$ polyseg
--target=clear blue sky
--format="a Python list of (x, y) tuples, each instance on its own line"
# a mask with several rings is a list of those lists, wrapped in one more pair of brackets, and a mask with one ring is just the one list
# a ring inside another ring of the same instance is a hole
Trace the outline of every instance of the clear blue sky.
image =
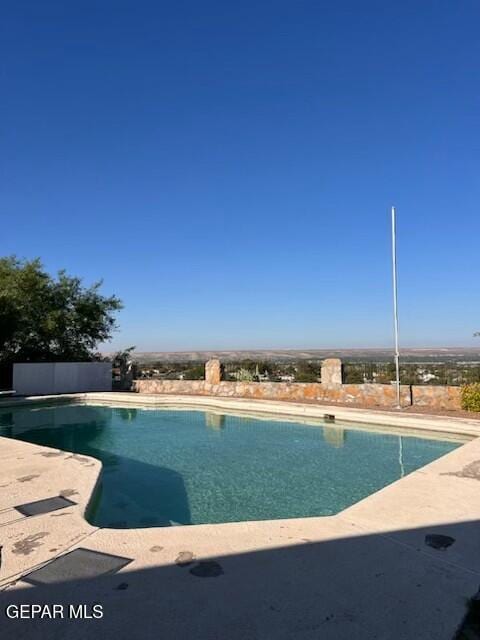
[(480, 327), (480, 173), (480, 5), (477, 0), (323, 1), (115, 1), (4, 2), (0, 35), (1, 93), (1, 253), (41, 258), (50, 272), (63, 268), (88, 282), (104, 278), (104, 293), (116, 293), (126, 304), (119, 318), (121, 328), (110, 348), (134, 345), (143, 350), (286, 347), (361, 347), (389, 345), (392, 340), (389, 205), (398, 207), (400, 328), (403, 345), (476, 345), (472, 332)]

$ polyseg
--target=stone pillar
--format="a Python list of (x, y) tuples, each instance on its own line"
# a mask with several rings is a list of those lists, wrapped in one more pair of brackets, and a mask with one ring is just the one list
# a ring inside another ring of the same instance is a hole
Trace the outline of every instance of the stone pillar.
[(323, 437), (326, 442), (330, 445), (336, 448), (339, 448), (344, 446), (346, 436), (344, 428), (336, 426), (328, 426), (324, 425), (323, 428)]
[(330, 358), (322, 361), (321, 370), (321, 383), (328, 386), (341, 385), (342, 383), (342, 363), (340, 359), (334, 358)]
[(219, 359), (212, 359), (207, 361), (205, 365), (205, 382), (211, 384), (216, 384), (220, 383), (221, 379), (221, 365)]
[(225, 415), (217, 414), (206, 412), (205, 415), (205, 423), (208, 428), (215, 430), (220, 430), (224, 429), (225, 425)]

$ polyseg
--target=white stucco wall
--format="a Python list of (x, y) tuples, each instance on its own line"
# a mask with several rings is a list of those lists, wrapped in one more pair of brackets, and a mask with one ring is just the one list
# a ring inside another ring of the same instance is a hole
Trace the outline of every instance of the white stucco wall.
[(111, 363), (105, 362), (81, 362), (79, 363), (22, 363), (14, 364), (13, 373), (13, 388), (18, 395), (38, 395), (98, 391), (112, 391), (112, 380)]

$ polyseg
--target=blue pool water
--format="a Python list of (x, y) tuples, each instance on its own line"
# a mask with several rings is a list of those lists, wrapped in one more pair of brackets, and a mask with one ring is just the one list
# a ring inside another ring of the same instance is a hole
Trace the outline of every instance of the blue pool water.
[(201, 411), (151, 410), (97, 406), (60, 405), (55, 407), (0, 409), (0, 435), (97, 457), (103, 464), (101, 484), (87, 518), (92, 524), (105, 527), (125, 528), (270, 519), (334, 514), (414, 470), (453, 450), (459, 443), (377, 433), (331, 425), (324, 426), (214, 414)]

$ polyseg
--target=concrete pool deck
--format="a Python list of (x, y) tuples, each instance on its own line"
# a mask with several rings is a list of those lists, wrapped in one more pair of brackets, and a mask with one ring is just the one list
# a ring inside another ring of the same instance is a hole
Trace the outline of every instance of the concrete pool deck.
[[(0, 630), (10, 631), (13, 637), (85, 638), (87, 633), (132, 638), (157, 637), (223, 639), (403, 639), (452, 639), (465, 616), (469, 599), (478, 591), (480, 580), (480, 422), (472, 420), (394, 414), (342, 408), (274, 402), (175, 397), (101, 393), (69, 395), (68, 400), (117, 405), (195, 407), (201, 409), (241, 411), (314, 419), (333, 412), (338, 420), (448, 434), (460, 439), (471, 438), (463, 446), (370, 496), (334, 516), (228, 524), (121, 530), (92, 527), (83, 517), (102, 470), (97, 459), (0, 437), (0, 543), (3, 547), (0, 574)], [(69, 579), (47, 586), (30, 586), (22, 576), (75, 548), (86, 548), (129, 558), (133, 561), (116, 574), (82, 580)], [(7, 620), (5, 606), (23, 603), (101, 603), (105, 616), (97, 620)], [(55, 512), (25, 518), (13, 506), (62, 494), (78, 504)], [(440, 548), (427, 536), (448, 535), (451, 546)], [(0, 407), (35, 404), (35, 399), (1, 401)]]

